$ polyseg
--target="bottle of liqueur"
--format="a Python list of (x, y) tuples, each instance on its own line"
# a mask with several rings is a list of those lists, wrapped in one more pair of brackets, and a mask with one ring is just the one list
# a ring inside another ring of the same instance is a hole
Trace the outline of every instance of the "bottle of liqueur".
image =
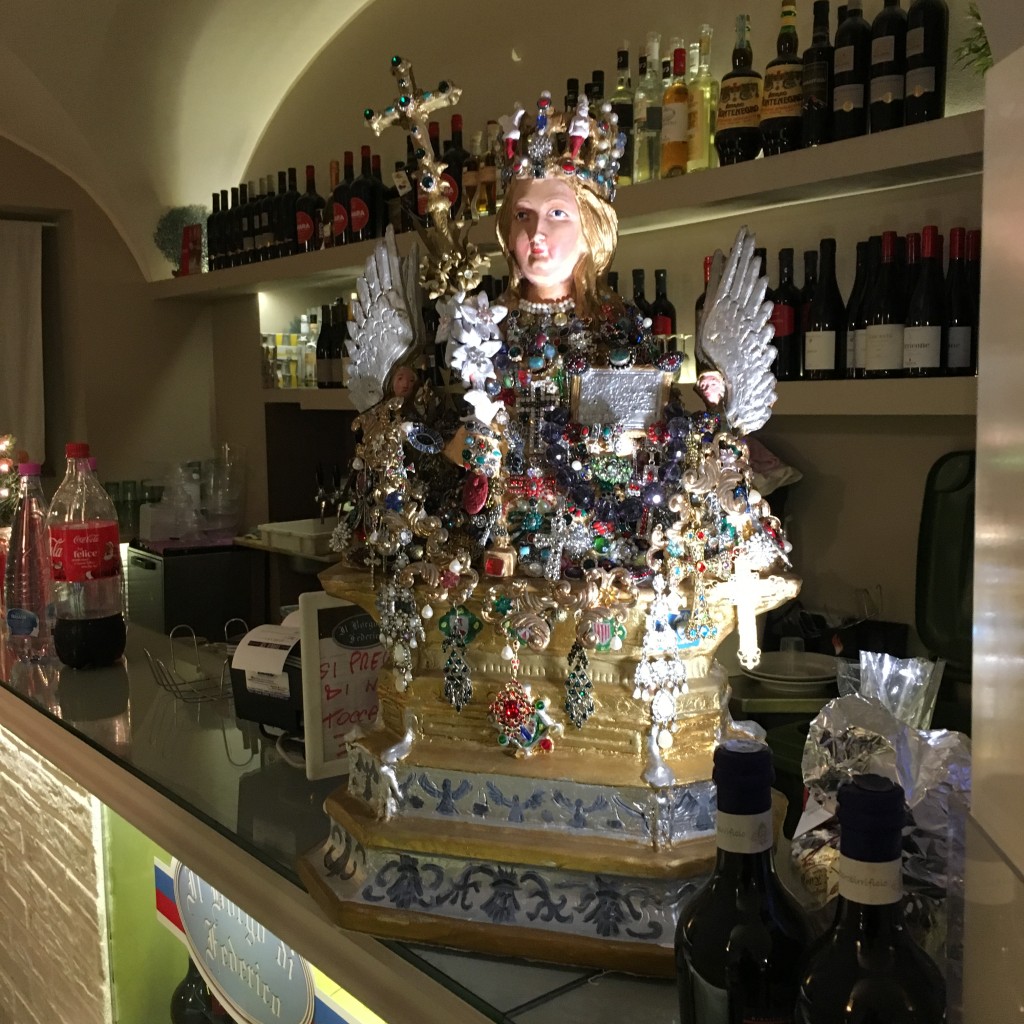
[(913, 0), (907, 13), (905, 96), (905, 124), (914, 124), (944, 116), (949, 12), (946, 0)]
[(266, 178), (266, 185), (259, 209), (259, 222), (258, 253), (261, 261), (272, 259), (274, 255), (275, 237), (275, 231), (274, 216), (276, 208), (276, 195), (274, 189), (274, 179), (272, 174), (268, 174)]
[(646, 299), (645, 294), (645, 271), (642, 269), (635, 269), (632, 271), (633, 293), (633, 303), (637, 309), (642, 315), (651, 319), (653, 325), (654, 315), (652, 305)]
[(656, 293), (654, 301), (651, 305), (652, 315), (652, 332), (662, 352), (672, 352), (677, 350), (677, 323), (675, 306), (669, 301), (667, 294), (667, 273), (665, 269), (655, 269), (655, 283)]
[(898, 0), (885, 0), (884, 6), (872, 21), (871, 67), (870, 72), (869, 105), (870, 132), (876, 132), (901, 127), (904, 122), (904, 92), (905, 86), (907, 17)]
[(312, 252), (321, 249), (323, 213), (325, 202), (316, 190), (314, 165), (306, 165), (306, 190), (296, 201), (296, 239), (299, 252)]
[(660, 36), (653, 32), (648, 34), (645, 50), (641, 53), (638, 85), (634, 95), (634, 153), (633, 178), (634, 182), (657, 180), (661, 177), (661, 143), (663, 90), (660, 75)]
[(868, 90), (871, 62), (871, 27), (863, 16), (863, 0), (849, 0), (847, 16), (840, 25), (835, 36), (833, 88), (833, 113), (832, 132), (834, 141), (866, 135), (868, 127)]
[(673, 49), (673, 78), (663, 94), (661, 145), (661, 178), (668, 178), (685, 174), (688, 160), (689, 92), (686, 81), (686, 48), (681, 44)]
[(625, 144), (617, 183), (621, 186), (632, 184), (635, 155), (634, 116), (634, 97), (631, 80), (628, 42), (616, 52), (617, 81), (616, 88), (611, 98), (612, 111), (618, 116), (619, 131), (625, 136)]
[(865, 314), (867, 322), (865, 352), (865, 376), (869, 378), (902, 376), (905, 320), (904, 298), (897, 266), (897, 237), (895, 231), (885, 231), (881, 238), (881, 260), (873, 286), (866, 299)]
[(716, 166), (718, 162), (714, 142), (719, 92), (719, 84), (710, 73), (710, 48), (712, 36), (712, 27), (704, 23), (701, 27), (698, 48), (698, 68), (696, 82), (690, 89), (690, 135), (687, 168), (688, 172)]
[(817, 288), (818, 278), (818, 250), (806, 250), (804, 254), (804, 274), (803, 285), (801, 289), (801, 316), (800, 320), (801, 336), (801, 347), (803, 334), (808, 329), (810, 306)]
[(800, 294), (793, 281), (794, 263), (794, 249), (784, 248), (779, 251), (779, 283), (774, 292), (771, 322), (775, 329), (773, 343), (778, 351), (774, 367), (775, 377), (781, 381), (791, 381), (800, 379), (802, 355), (799, 323), (801, 307)]
[(771, 786), (774, 775), (771, 752), (765, 744), (746, 740), (728, 740), (716, 747), (713, 776), (717, 789), (717, 855), (712, 876), (681, 910), (675, 937), (676, 974), (679, 991), (681, 1024), (709, 1024), (713, 1022), (790, 1022), (800, 981), (800, 962), (809, 940), (805, 921), (781, 885), (774, 867)]
[(760, 126), (765, 157), (799, 149), (801, 145), (802, 101), (801, 87), (803, 67), (799, 52), (796, 0), (782, 0), (780, 27), (777, 39), (777, 55), (767, 65), (764, 78)]
[(944, 291), (944, 306), (946, 329), (946, 349), (942, 363), (948, 375), (970, 375), (977, 371), (977, 345), (976, 338), (977, 312), (968, 277), (965, 258), (966, 242), (964, 227), (956, 227), (950, 231), (950, 251)]
[(830, 41), (829, 18), (829, 0), (815, 0), (813, 7), (812, 45), (804, 52), (802, 86), (802, 143), (805, 149), (832, 141), (833, 74), (834, 51)]
[(921, 257), (915, 285), (908, 301), (904, 336), (903, 367), (907, 376), (928, 376), (941, 374), (945, 335), (945, 289), (942, 264), (942, 239), (936, 226), (925, 226), (920, 235)]
[(350, 241), (364, 241), (380, 236), (379, 226), (381, 217), (382, 187), (372, 173), (371, 155), (370, 146), (362, 146), (361, 151), (361, 174), (352, 181), (350, 189), (350, 216), (349, 235)]
[(811, 380), (835, 379), (844, 377), (846, 372), (846, 309), (837, 284), (835, 271), (836, 239), (826, 238), (820, 241), (819, 272), (817, 286), (809, 309), (807, 329), (804, 336), (804, 378)]
[(761, 75), (752, 69), (753, 55), (749, 39), (749, 15), (741, 14), (736, 18), (736, 39), (732, 55), (732, 70), (724, 75), (721, 83), (715, 139), (715, 144), (721, 165), (728, 165), (755, 159), (761, 151), (760, 115), (762, 84)]
[(465, 148), (463, 141), (463, 117), (455, 113), (451, 119), (451, 128), (452, 136), (450, 145), (443, 152), (443, 160), (447, 165), (444, 174), (453, 189), (449, 197), (451, 216), (454, 219), (458, 218), (461, 212), (464, 198), (464, 187), (463, 178), (465, 166), (471, 155)]
[(864, 318), (864, 307), (865, 297), (871, 275), (870, 262), (871, 242), (861, 240), (856, 247), (856, 271), (854, 283), (846, 309), (847, 335), (847, 348), (846, 377), (857, 378), (863, 375), (866, 320)]
[(295, 167), (289, 167), (287, 174), (287, 190), (281, 196), (280, 214), (283, 221), (283, 242), (281, 248), (281, 255), (293, 255), (299, 251), (297, 233), (296, 209), (299, 198), (299, 193), (297, 187), (297, 172)]
[(221, 245), (220, 232), (221, 225), (220, 200), (219, 192), (213, 192), (212, 197), (212, 210), (207, 219), (207, 237), (208, 271), (219, 269), (219, 254)]
[(695, 339), (699, 336), (701, 319), (706, 302), (713, 260), (713, 256), (706, 256), (703, 261), (703, 290), (695, 302), (695, 331), (694, 335)]
[(840, 787), (837, 798), (840, 841), (838, 872), (839, 886), (835, 920), (830, 930), (811, 947), (800, 986), (795, 1015), (795, 1024), (826, 1024), (861, 1021), (877, 1024), (942, 1024), (946, 1020), (945, 987), (941, 973), (906, 931), (902, 906), (902, 833), (906, 817), (903, 788), (887, 779), (871, 774), (858, 776)]

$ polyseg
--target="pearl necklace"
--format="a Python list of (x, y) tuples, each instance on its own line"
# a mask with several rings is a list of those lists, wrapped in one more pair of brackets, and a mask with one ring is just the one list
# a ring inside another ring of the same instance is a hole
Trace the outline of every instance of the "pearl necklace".
[(519, 300), (519, 309), (524, 312), (535, 315), (568, 312), (574, 308), (574, 300), (570, 295), (566, 297), (554, 300), (535, 302), (523, 299)]

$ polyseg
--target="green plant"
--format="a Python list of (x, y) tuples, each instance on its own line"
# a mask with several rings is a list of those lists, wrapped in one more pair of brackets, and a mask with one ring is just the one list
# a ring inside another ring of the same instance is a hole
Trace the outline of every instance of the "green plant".
[(971, 28), (955, 51), (955, 64), (983, 76), (994, 63), (989, 43), (977, 4), (976, 0), (969, 0), (967, 18), (971, 23)]
[(197, 223), (203, 225), (203, 260), (205, 265), (207, 257), (207, 244), (205, 227), (210, 211), (203, 205), (189, 205), (168, 209), (158, 220), (153, 236), (154, 243), (176, 270), (180, 267), (182, 236), (183, 229), (188, 225)]

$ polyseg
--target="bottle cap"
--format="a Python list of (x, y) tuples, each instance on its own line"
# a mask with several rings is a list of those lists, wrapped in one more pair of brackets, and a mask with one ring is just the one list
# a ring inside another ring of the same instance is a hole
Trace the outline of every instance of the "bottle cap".
[(451, 120), (451, 127), (452, 131), (463, 131), (463, 117), (459, 114), (453, 114)]
[(28, 476), (39, 476), (41, 473), (41, 464), (34, 462), (24, 462), (18, 464), (18, 469), (19, 475), (23, 477)]
[(79, 459), (88, 458), (90, 454), (90, 449), (88, 443), (70, 442), (66, 444), (65, 452), (67, 459)]
[(950, 259), (961, 259), (964, 253), (966, 230), (962, 227), (953, 227), (950, 232)]
[(857, 775), (839, 788), (837, 796), (840, 831), (840, 852), (849, 858), (864, 862), (889, 862), (899, 858), (902, 842), (902, 829), (906, 819), (903, 788), (887, 778), (874, 774)]
[[(939, 254), (939, 235), (937, 226), (929, 225), (922, 228), (920, 243), (920, 252), (922, 257), (926, 259), (936, 258)], [(908, 234), (908, 260), (910, 256), (910, 237)]]
[(752, 740), (732, 739), (719, 744), (714, 753), (713, 780), (717, 787), (717, 807), (723, 813), (746, 815), (763, 813), (771, 809), (771, 786), (774, 779), (774, 771), (771, 752), (766, 744)]

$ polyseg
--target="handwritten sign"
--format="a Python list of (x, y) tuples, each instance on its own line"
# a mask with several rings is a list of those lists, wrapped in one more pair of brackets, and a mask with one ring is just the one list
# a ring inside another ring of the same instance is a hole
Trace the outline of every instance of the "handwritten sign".
[(179, 861), (173, 861), (172, 868), (175, 902), (191, 956), (202, 976), (219, 1000), (247, 1024), (311, 1024), (314, 1015), (315, 989), (312, 973), (304, 960), (251, 916)]
[(306, 774), (311, 779), (341, 775), (348, 771), (347, 741), (355, 728), (367, 733), (375, 727), (379, 713), (377, 679), (384, 662), (385, 652), (379, 640), (379, 626), (370, 614), (359, 605), (317, 592), (300, 595), (304, 728), (306, 747)]

